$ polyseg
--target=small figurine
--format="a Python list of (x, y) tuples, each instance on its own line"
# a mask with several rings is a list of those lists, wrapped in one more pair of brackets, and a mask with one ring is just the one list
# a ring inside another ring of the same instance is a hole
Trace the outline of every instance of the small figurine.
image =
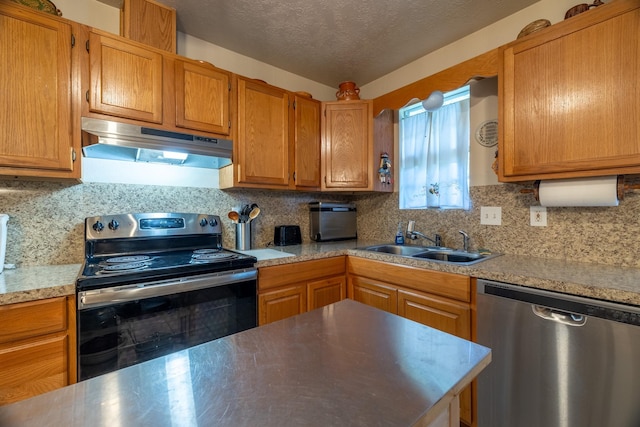
[(380, 155), (380, 166), (378, 171), (379, 175), (380, 182), (384, 184), (391, 184), (391, 164), (388, 153), (385, 152)]

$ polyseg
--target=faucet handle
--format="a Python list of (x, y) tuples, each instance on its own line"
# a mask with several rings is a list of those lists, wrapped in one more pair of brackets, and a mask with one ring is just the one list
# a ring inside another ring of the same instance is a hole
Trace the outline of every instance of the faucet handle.
[(415, 221), (411, 220), (409, 220), (407, 226), (407, 233), (412, 233), (414, 231), (415, 227)]

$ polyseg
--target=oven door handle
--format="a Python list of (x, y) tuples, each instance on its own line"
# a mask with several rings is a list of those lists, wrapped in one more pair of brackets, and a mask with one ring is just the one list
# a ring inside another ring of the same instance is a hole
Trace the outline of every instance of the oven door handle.
[(236, 270), (205, 275), (151, 282), (147, 283), (126, 285), (78, 292), (78, 310), (107, 306), (137, 300), (214, 287), (257, 279), (257, 271), (254, 267), (248, 269)]

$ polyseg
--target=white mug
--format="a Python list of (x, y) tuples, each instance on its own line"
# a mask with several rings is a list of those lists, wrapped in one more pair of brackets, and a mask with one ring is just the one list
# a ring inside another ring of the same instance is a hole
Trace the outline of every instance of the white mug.
[(6, 252), (7, 230), (7, 223), (10, 215), (4, 214), (0, 214), (0, 273), (2, 273), (4, 266), (5, 256)]

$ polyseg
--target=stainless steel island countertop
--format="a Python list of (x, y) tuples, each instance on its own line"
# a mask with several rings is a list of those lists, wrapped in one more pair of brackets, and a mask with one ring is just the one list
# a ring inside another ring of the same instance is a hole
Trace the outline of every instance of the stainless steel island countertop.
[(310, 312), (223, 338), (0, 408), (0, 426), (162, 426), (406, 426), (429, 421), (446, 400), (457, 394), (490, 362), (492, 352), (487, 348), (351, 300), (345, 300)]

